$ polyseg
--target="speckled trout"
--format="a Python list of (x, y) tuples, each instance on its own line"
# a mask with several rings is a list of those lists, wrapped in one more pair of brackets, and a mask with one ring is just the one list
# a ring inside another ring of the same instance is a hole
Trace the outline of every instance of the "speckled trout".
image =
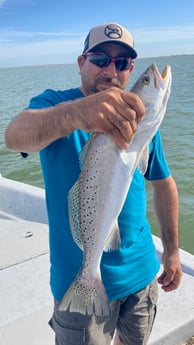
[(95, 134), (91, 137), (81, 153), (80, 158), (81, 172), (79, 178), (70, 190), (68, 199), (69, 209), (69, 219), (73, 238), (75, 242), (83, 251), (83, 263), (75, 279), (65, 294), (61, 302), (59, 309), (64, 311), (68, 309), (72, 312), (78, 312), (84, 314), (100, 316), (109, 316), (110, 312), (110, 304), (103, 284), (101, 279), (100, 264), (103, 251), (110, 251), (118, 249), (120, 245), (120, 240), (118, 224), (118, 217), (124, 204), (133, 176), (135, 169), (139, 168), (144, 175), (148, 164), (148, 150), (149, 144), (159, 127), (164, 117), (171, 87), (171, 69), (168, 64), (160, 75), (159, 71), (154, 63), (141, 75), (131, 90), (133, 92), (140, 96), (146, 108), (146, 113), (143, 121), (137, 125), (137, 130), (127, 150), (120, 150), (113, 141), (106, 135), (102, 133)]

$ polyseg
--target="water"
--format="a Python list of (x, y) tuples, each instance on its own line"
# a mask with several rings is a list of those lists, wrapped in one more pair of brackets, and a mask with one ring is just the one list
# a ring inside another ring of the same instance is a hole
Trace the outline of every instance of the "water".
[[(161, 71), (166, 63), (171, 65), (173, 77), (172, 91), (165, 119), (161, 127), (163, 142), (167, 158), (173, 175), (178, 186), (180, 203), (180, 247), (194, 254), (194, 154), (193, 152), (194, 144), (194, 55), (189, 55), (185, 56), (177, 56), (154, 58), (139, 59), (136, 63), (134, 72), (132, 72), (130, 86), (144, 69), (154, 61)], [(4, 130), (11, 119), (20, 111), (27, 106), (30, 98), (47, 88), (60, 89), (65, 89), (80, 86), (80, 80), (77, 65), (72, 64), (70, 65), (56, 65), (6, 68), (0, 69), (0, 117), (1, 121), (0, 132), (0, 173), (5, 177), (13, 179), (37, 186), (43, 187), (43, 182), (39, 162), (38, 154), (32, 154), (26, 159), (22, 159), (18, 153), (11, 152), (6, 149), (4, 142)], [(152, 206), (152, 195), (150, 184), (147, 184), (148, 198), (148, 214), (153, 230), (153, 234), (159, 235), (158, 227)]]

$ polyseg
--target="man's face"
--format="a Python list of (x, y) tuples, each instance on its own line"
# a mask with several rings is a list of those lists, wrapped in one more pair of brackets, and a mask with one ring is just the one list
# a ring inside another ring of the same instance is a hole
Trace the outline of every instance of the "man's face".
[[(99, 92), (114, 86), (118, 87), (121, 89), (125, 89), (126, 85), (128, 84), (130, 71), (129, 69), (120, 71), (116, 68), (115, 64), (113, 61), (106, 67), (100, 67), (96, 65), (90, 61), (90, 56), (79, 56), (78, 61), (82, 83), (81, 90), (85, 95), (89, 95), (94, 93)], [(102, 44), (91, 51), (93, 52), (101, 52), (113, 57), (129, 57), (126, 49), (116, 44)]]

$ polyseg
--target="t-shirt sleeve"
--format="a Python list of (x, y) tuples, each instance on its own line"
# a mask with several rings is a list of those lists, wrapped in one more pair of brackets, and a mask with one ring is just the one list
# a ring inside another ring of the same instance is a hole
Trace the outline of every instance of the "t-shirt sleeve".
[(149, 156), (148, 167), (146, 172), (144, 176), (148, 180), (157, 180), (164, 179), (171, 175), (170, 169), (167, 162), (164, 152), (162, 142), (160, 131), (158, 131), (152, 140), (149, 147)]
[(50, 89), (47, 89), (41, 94), (32, 98), (30, 101), (28, 108), (29, 109), (39, 109), (51, 107), (63, 101), (60, 98), (60, 93)]
[(47, 89), (42, 93), (40, 95), (36, 96), (31, 99), (29, 104), (28, 109), (38, 109), (51, 107), (56, 105), (60, 103), (74, 100), (78, 98), (84, 97), (84, 95), (79, 88), (74, 88), (76, 89), (71, 89), (62, 91), (60, 90), (56, 91), (51, 89)]

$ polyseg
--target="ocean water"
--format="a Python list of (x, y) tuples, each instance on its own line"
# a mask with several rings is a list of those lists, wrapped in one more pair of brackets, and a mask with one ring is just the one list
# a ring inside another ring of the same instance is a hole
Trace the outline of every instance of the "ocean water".
[[(161, 130), (165, 152), (172, 174), (176, 181), (179, 193), (180, 207), (180, 247), (194, 254), (194, 55), (176, 56), (140, 59), (136, 62), (134, 70), (132, 74), (128, 89), (138, 77), (151, 63), (155, 62), (161, 72), (166, 64), (170, 64), (172, 68), (173, 79), (171, 95), (168, 106), (165, 118), (161, 127)], [(1, 122), (0, 131), (0, 173), (5, 177), (42, 187), (43, 183), (40, 167), (38, 154), (32, 154), (26, 159), (21, 158), (20, 154), (7, 150), (4, 143), (4, 131), (11, 119), (17, 115), (17, 113), (27, 106), (30, 98), (47, 88), (58, 89), (65, 89), (79, 86), (81, 81), (76, 63), (69, 65), (54, 65), (6, 68), (0, 68), (0, 118)], [(152, 191), (148, 182), (147, 186), (148, 204), (148, 216), (151, 223), (154, 234), (159, 235), (158, 225), (155, 217), (152, 205)]]

